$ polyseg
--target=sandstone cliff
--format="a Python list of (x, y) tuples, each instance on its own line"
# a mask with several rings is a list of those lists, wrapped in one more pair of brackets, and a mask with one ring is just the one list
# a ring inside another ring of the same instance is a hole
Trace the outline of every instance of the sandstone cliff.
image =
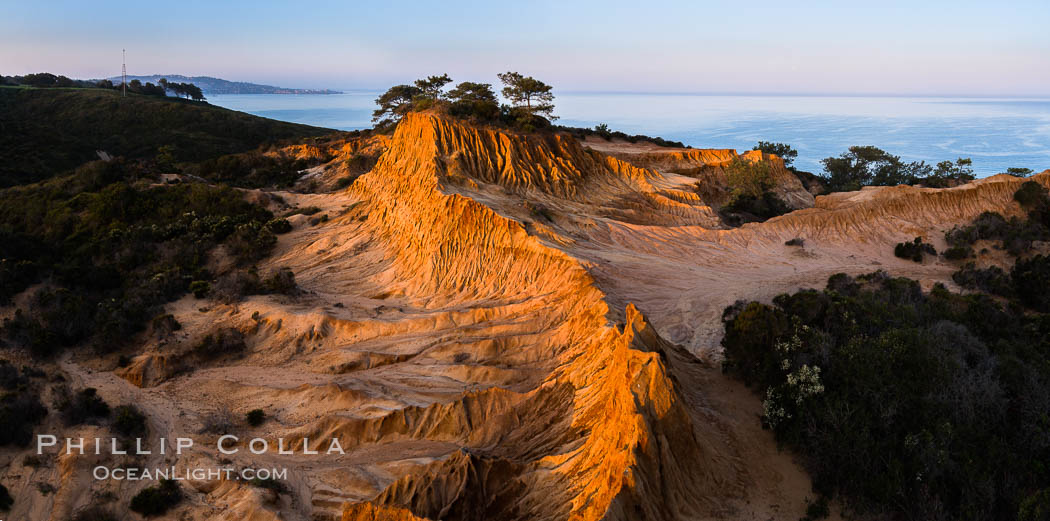
[(682, 149), (647, 146), (616, 146), (593, 140), (588, 142), (589, 146), (640, 167), (652, 169), (661, 172), (685, 175), (697, 179), (699, 189), (708, 204), (720, 206), (728, 202), (729, 196), (725, 167), (737, 158), (752, 162), (765, 162), (769, 164), (774, 183), (773, 192), (794, 209), (808, 208), (814, 205), (814, 198), (797, 177), (786, 168), (782, 159), (774, 155), (752, 150), (739, 154), (734, 149)]

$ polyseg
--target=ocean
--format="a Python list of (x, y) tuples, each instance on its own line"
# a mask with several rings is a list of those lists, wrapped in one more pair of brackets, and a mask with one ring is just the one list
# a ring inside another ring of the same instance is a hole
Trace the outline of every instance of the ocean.
[[(1002, 172), (1009, 167), (1027, 167), (1039, 172), (1050, 167), (1050, 99), (945, 98), (820, 96), (759, 96), (619, 93), (556, 93), (555, 105), (560, 125), (592, 127), (602, 122), (625, 133), (658, 136), (700, 148), (750, 149), (760, 140), (789, 143), (800, 152), (795, 167), (819, 174), (822, 158), (839, 155), (854, 145), (875, 145), (908, 161), (936, 162), (964, 157), (972, 158), (974, 171), (980, 177)], [(338, 95), (211, 95), (207, 100), (213, 104), (274, 119), (344, 130), (367, 128), (378, 92), (352, 91)]]

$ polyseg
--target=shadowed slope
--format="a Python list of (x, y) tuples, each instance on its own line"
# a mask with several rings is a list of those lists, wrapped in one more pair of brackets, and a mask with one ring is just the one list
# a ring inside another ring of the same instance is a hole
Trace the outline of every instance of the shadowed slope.
[(49, 178), (97, 158), (96, 151), (104, 151), (113, 156), (125, 156), (130, 159), (154, 158), (160, 145), (173, 145), (177, 161), (198, 161), (227, 154), (248, 151), (277, 140), (332, 134), (333, 130), (273, 120), (184, 99), (131, 94), (122, 99), (120, 92), (106, 89), (46, 89), (0, 88), (0, 187), (33, 182)]

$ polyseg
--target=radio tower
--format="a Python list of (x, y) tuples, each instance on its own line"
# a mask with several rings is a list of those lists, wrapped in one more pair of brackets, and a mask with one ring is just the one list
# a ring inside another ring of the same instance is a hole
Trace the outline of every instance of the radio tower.
[(126, 89), (127, 85), (126, 72), (126, 50), (122, 48), (122, 97), (126, 97)]

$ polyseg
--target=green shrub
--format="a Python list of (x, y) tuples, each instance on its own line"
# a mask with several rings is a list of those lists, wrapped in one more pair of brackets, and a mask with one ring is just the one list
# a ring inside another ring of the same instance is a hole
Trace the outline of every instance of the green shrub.
[(963, 260), (974, 256), (974, 252), (972, 248), (965, 246), (951, 246), (942, 253), (944, 257), (949, 260)]
[(200, 280), (196, 280), (191, 282), (189, 288), (190, 292), (198, 299), (202, 299), (206, 297), (211, 291), (211, 286), (209, 282)]
[(3, 427), (0, 431), (0, 446), (13, 445), (21, 447), (27, 446), (32, 439), (33, 429), (47, 414), (47, 410), (39, 400), (37, 390), (26, 386), (14, 391), (0, 394), (0, 423)]
[(29, 383), (19, 371), (11, 364), (6, 360), (0, 358), (0, 390), (15, 390), (24, 385)]
[(230, 235), (224, 243), (228, 252), (232, 254), (240, 266), (260, 260), (270, 252), (277, 241), (276, 236), (261, 223), (254, 222), (238, 226), (234, 233)]
[[(348, 180), (351, 182), (355, 179), (357, 175), (370, 171), (376, 164), (380, 154), (367, 154), (358, 152), (354, 154), (345, 161), (344, 166), (352, 174), (339, 180)], [(348, 181), (347, 186), (350, 184)]]
[(193, 350), (198, 356), (207, 359), (215, 359), (223, 356), (239, 354), (246, 350), (246, 345), (243, 333), (236, 329), (232, 328), (222, 328), (215, 332), (207, 335), (197, 344)]
[(1023, 184), (1021, 189), (1015, 193), (1015, 199), (1021, 200), (1029, 210), (1025, 220), (1014, 217), (1008, 220), (999, 214), (992, 212), (984, 212), (968, 226), (953, 228), (944, 235), (950, 246), (964, 248), (972, 246), (977, 240), (993, 240), (1001, 242), (1001, 247), (1006, 249), (1012, 256), (1019, 256), (1030, 251), (1034, 242), (1050, 240), (1050, 199), (1046, 194), (1046, 189), (1037, 183), (1029, 181)]
[(831, 515), (828, 498), (822, 495), (819, 499), (807, 505), (805, 520), (809, 521), (813, 521), (821, 519), (826, 519)]
[(851, 191), (859, 190), (864, 186), (893, 186), (903, 184), (912, 184), (931, 175), (933, 168), (921, 162), (904, 163), (901, 158), (873, 146), (852, 146), (844, 153), (837, 157), (829, 157), (821, 160), (824, 172), (821, 176), (824, 184), (829, 192)]
[(246, 414), (246, 420), (249, 425), (256, 427), (262, 425), (266, 418), (265, 412), (260, 409), (253, 409)]
[(271, 232), (278, 235), (290, 232), (293, 228), (290, 222), (284, 218), (276, 218), (267, 222), (266, 227)]
[(227, 434), (234, 430), (235, 426), (235, 419), (231, 411), (224, 407), (211, 413), (204, 417), (202, 427), (200, 432), (208, 434)]
[(953, 280), (962, 287), (978, 290), (992, 294), (1007, 297), (1014, 296), (1014, 284), (1010, 276), (1000, 268), (996, 266), (980, 269), (976, 268), (976, 264), (971, 262), (952, 275)]
[(6, 487), (0, 484), (0, 509), (5, 511), (10, 509), (14, 502), (14, 500)]
[(1034, 181), (1027, 181), (1014, 193), (1014, 199), (1024, 207), (1034, 207), (1042, 204), (1046, 204), (1048, 200), (1048, 189), (1039, 183)]
[(790, 167), (793, 162), (797, 157), (799, 153), (793, 147), (788, 144), (762, 141), (758, 141), (757, 145), (753, 149), (769, 154), (775, 155), (781, 158), (786, 166)]
[(90, 421), (108, 417), (110, 409), (107, 403), (98, 396), (95, 388), (84, 388), (70, 397), (62, 397), (58, 406), (65, 424), (69, 426), (82, 424)]
[[(267, 119), (215, 106), (167, 97), (131, 95), (122, 99), (120, 93), (106, 89), (47, 90), (35, 89), (0, 89), (0, 112), (5, 118), (4, 132), (0, 133), (0, 187), (35, 182), (61, 174), (97, 157), (96, 152), (102, 150), (134, 160), (155, 161), (160, 146), (173, 146), (181, 161), (198, 162), (228, 154), (247, 151), (278, 140), (330, 134), (330, 130)], [(240, 170), (229, 178), (231, 183), (250, 176), (251, 170)]]
[(774, 185), (770, 164), (766, 161), (750, 161), (737, 156), (725, 167), (728, 187), (734, 197), (749, 196), (754, 199), (760, 199), (763, 194), (771, 190)]
[(146, 517), (165, 514), (183, 499), (183, 494), (177, 483), (172, 480), (162, 480), (159, 485), (146, 488), (133, 497), (130, 503), (130, 509)]
[(925, 254), (936, 255), (937, 253), (934, 247), (927, 243), (923, 243), (922, 237), (916, 237), (913, 241), (900, 243), (895, 246), (894, 253), (896, 257), (908, 259), (921, 263)]
[(728, 224), (735, 226), (748, 222), (764, 221), (777, 216), (788, 213), (792, 210), (781, 199), (771, 192), (767, 191), (756, 197), (749, 194), (743, 194), (736, 196), (725, 206), (721, 210), (721, 214)]
[[(1006, 306), (983, 294), (957, 295), (938, 285), (926, 294), (916, 282), (878, 272), (854, 279), (842, 274), (830, 277), (826, 291), (805, 290), (775, 298), (772, 306), (755, 302), (735, 304), (725, 312), (724, 368), (751, 386), (763, 399), (764, 423), (772, 429), (779, 443), (796, 451), (812, 477), (815, 490), (824, 495), (839, 494), (848, 510), (890, 518), (1011, 519), (1035, 509), (1041, 499), (1028, 499), (1033, 491), (1050, 487), (1050, 439), (1045, 435), (1050, 401), (1050, 350), (1045, 349), (1050, 315), (1025, 310), (1013, 300)], [(1014, 268), (1018, 274), (1042, 270), (1044, 260)], [(1003, 286), (1003, 274), (989, 270), (980, 274)], [(1047, 282), (1029, 281), (1045, 293)], [(977, 284), (990, 284), (972, 272)]]
[(1029, 259), (1018, 261), (1012, 269), (1011, 274), (1016, 292), (1020, 300), (1024, 305), (1041, 312), (1050, 312), (1050, 256), (1038, 255)]
[(299, 293), (299, 288), (296, 282), (294, 274), (289, 268), (283, 267), (276, 271), (262, 283), (263, 287), (266, 292), (293, 296)]
[(585, 139), (589, 136), (598, 136), (604, 139), (609, 140), (617, 139), (631, 143), (646, 142), (662, 147), (675, 148), (690, 148), (681, 142), (667, 140), (663, 138), (644, 135), (629, 135), (621, 131), (613, 131), (606, 126), (603, 128), (601, 124), (593, 128), (587, 128), (560, 126), (554, 126), (553, 129), (557, 131), (569, 133), (578, 139)]
[(600, 123), (593, 128), (594, 133), (606, 140), (610, 141), (612, 137), (611, 131), (608, 125), (604, 123)]
[(96, 505), (95, 506), (91, 506), (78, 512), (72, 517), (72, 521), (119, 521), (120, 519), (112, 510)]
[(113, 429), (119, 434), (126, 437), (141, 437), (148, 432), (147, 420), (145, 416), (138, 408), (133, 405), (122, 405), (115, 408), (114, 412)]
[[(263, 226), (274, 217), (268, 211), (244, 201), (242, 194), (228, 188), (191, 184), (168, 186), (141, 186), (119, 181), (97, 188), (90, 179), (75, 176), (67, 179), (4, 191), (0, 214), (0, 257), (9, 260), (0, 267), (0, 277), (14, 277), (15, 289), (2, 285), (0, 301), (29, 284), (48, 279), (52, 284), (34, 292), (16, 314), (5, 321), (0, 336), (11, 344), (28, 348), (36, 356), (47, 357), (68, 346), (87, 343), (104, 352), (118, 348), (143, 329), (163, 310), (163, 304), (184, 295), (193, 281), (209, 277), (204, 269), (211, 249), (222, 243), (242, 264), (262, 257), (270, 251), (277, 239)], [(114, 160), (115, 167), (133, 172), (137, 167)], [(193, 288), (199, 294), (204, 288), (200, 283)], [(1, 239), (14, 238), (10, 245)], [(33, 239), (27, 248), (22, 241)], [(32, 270), (17, 267), (31, 264)]]
[(1030, 176), (1034, 174), (1033, 170), (1029, 168), (1019, 167), (1011, 167), (1006, 169), (1003, 173), (1011, 176), (1024, 178)]
[(279, 494), (288, 492), (287, 486), (282, 482), (272, 478), (268, 478), (264, 479), (260, 478), (254, 478), (248, 481), (248, 484), (255, 487), (274, 491)]
[(305, 206), (307, 207), (297, 208), (289, 211), (284, 217), (290, 217), (296, 215), (304, 215), (309, 216), (313, 215), (322, 211), (321, 207), (313, 206)]
[(778, 310), (756, 302), (752, 302), (745, 305), (741, 303), (726, 310), (723, 317), (727, 324), (724, 343), (725, 349), (725, 362), (724, 369), (736, 372), (747, 385), (764, 382), (769, 379), (769, 375), (775, 372), (780, 361), (769, 359), (769, 351), (776, 339), (786, 334), (790, 327), (787, 316)]
[[(167, 336), (174, 332), (182, 329), (182, 325), (175, 319), (174, 315), (165, 312), (154, 317), (151, 322), (151, 328), (155, 336), (163, 337)], [(192, 290), (192, 283), (191, 285), (191, 292)]]
[(1050, 488), (1045, 488), (1028, 496), (1021, 504), (1018, 515), (1018, 521), (1050, 521)]
[(249, 188), (288, 187), (293, 186), (301, 176), (300, 171), (324, 162), (325, 158), (311, 161), (296, 158), (279, 150), (266, 153), (259, 150), (249, 152), (227, 155), (213, 159), (206, 160), (185, 169), (186, 173), (207, 179), (211, 181)]

